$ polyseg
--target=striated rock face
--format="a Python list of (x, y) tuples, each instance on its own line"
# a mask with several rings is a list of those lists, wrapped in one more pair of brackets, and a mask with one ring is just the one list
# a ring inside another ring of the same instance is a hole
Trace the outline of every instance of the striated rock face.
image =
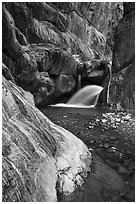
[[(134, 45), (135, 39), (134, 35), (135, 31), (135, 6), (134, 2), (126, 2), (122, 3), (118, 2), (35, 2), (5, 2), (3, 5), (3, 14), (2, 21), (3, 27), (2, 31), (3, 45), (3, 62), (10, 72), (15, 83), (33, 94), (35, 103), (38, 107), (50, 104), (58, 100), (62, 95), (69, 96), (73, 94), (77, 89), (78, 79), (78, 75), (81, 74), (82, 86), (90, 84), (96, 84), (104, 87), (100, 103), (107, 103), (108, 86), (111, 88), (109, 81), (111, 72), (107, 63), (112, 61), (112, 74), (117, 73), (128, 67), (134, 67), (135, 50)], [(4, 76), (9, 80), (6, 69), (3, 69)], [(125, 87), (124, 83), (128, 80), (124, 78), (128, 75), (123, 75), (123, 87)], [(112, 79), (113, 86), (117, 77), (113, 76)], [(112, 87), (112, 98), (116, 98)], [(130, 105), (123, 105), (126, 107), (132, 106)], [(134, 87), (129, 83), (129, 87)], [(124, 93), (127, 93), (124, 88)], [(110, 101), (113, 101), (110, 96)]]
[(113, 57), (112, 72), (117, 74), (113, 74), (113, 75), (110, 87), (110, 100), (111, 100), (116, 103), (116, 102), (120, 104), (121, 106), (125, 108), (134, 109), (135, 105), (135, 2), (127, 3), (125, 1), (124, 6), (124, 12), (123, 17), (120, 21), (117, 27), (115, 34), (114, 48), (113, 53)]
[[(115, 37), (113, 53), (113, 72), (117, 72), (124, 68), (135, 61), (135, 11), (132, 7), (132, 9), (125, 13), (123, 17), (120, 21), (115, 32)], [(125, 3), (124, 6), (126, 11), (126, 7), (128, 7), (130, 3), (128, 4)]]
[(2, 174), (3, 180), (2, 179), (3, 191), (3, 201), (10, 202), (36, 202), (57, 201), (57, 194), (61, 194), (68, 197), (78, 186), (81, 186), (90, 168), (91, 162), (91, 156), (87, 148), (82, 141), (66, 130), (54, 124), (35, 107), (33, 97), (30, 93), (24, 91), (11, 82), (9, 82), (3, 77), (2, 91), (3, 89), (3, 121), (2, 152), (3, 158), (2, 162), (3, 170)]
[(134, 110), (135, 106), (135, 64), (131, 64), (125, 68), (118, 72), (113, 74), (111, 79), (110, 88), (109, 86), (110, 98), (109, 96), (110, 103), (115, 104), (122, 107), (126, 109), (130, 109)]
[[(113, 104), (117, 104), (117, 105), (126, 109), (134, 109), (135, 105), (135, 4), (134, 2), (126, 3), (125, 1), (124, 6), (124, 11), (123, 16), (115, 30), (114, 36), (113, 57), (111, 72), (112, 72), (111, 80), (108, 76), (104, 82), (104, 87), (105, 87), (100, 98), (100, 102), (107, 102), (106, 96), (109, 89), (109, 98), (108, 96), (109, 103)], [(110, 84), (109, 82), (110, 79)]]
[[(107, 2), (102, 3), (84, 2), (37, 2), (26, 2), (22, 3), (16, 2), (5, 2), (3, 5), (3, 31), (2, 29), (3, 37), (3, 62), (9, 69), (16, 83), (33, 94), (37, 106), (49, 104), (53, 96), (55, 97), (62, 93), (62, 87), (59, 91), (58, 80), (62, 74), (67, 76), (65, 77), (70, 79), (70, 74), (76, 80), (77, 78), (77, 70), (79, 66), (84, 66), (85, 62), (95, 60), (111, 60), (111, 56), (112, 54), (110, 48), (113, 43), (113, 38), (110, 31), (113, 26), (110, 22), (117, 24), (121, 17), (122, 3), (111, 3)], [(47, 81), (47, 76), (45, 79), (45, 72), (48, 72), (49, 83), (52, 90), (49, 95), (47, 83), (41, 85), (41, 81), (35, 80), (37, 75), (43, 75), (44, 80)], [(63, 90), (64, 94), (73, 92), (76, 88), (74, 85), (70, 87), (70, 80), (67, 80), (65, 84), (65, 90)], [(98, 83), (98, 77), (92, 81), (91, 77), (88, 78), (91, 83)], [(79, 61), (75, 59), (76, 54), (79, 58)], [(72, 84), (77, 84), (77, 80), (76, 82)], [(109, 44), (108, 41), (108, 35), (109, 37)], [(31, 91), (30, 85), (32, 85)]]

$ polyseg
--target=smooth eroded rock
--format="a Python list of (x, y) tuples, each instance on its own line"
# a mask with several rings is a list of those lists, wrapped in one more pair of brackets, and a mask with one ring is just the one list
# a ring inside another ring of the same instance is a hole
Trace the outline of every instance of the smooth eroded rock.
[(86, 172), (90, 171), (91, 160), (91, 156), (85, 144), (71, 133), (63, 128), (54, 124), (42, 113), (34, 106), (33, 99), (30, 94), (26, 93), (23, 89), (8, 81), (3, 76), (3, 88), (2, 86), (3, 94), (2, 100), (3, 110), (3, 128), (2, 145), (3, 163), (2, 161), (3, 169), (3, 202), (36, 202), (57, 201), (57, 192), (67, 196), (74, 192), (74, 191), (77, 186), (76, 184), (80, 185), (83, 183), (84, 179), (82, 175), (86, 175)]

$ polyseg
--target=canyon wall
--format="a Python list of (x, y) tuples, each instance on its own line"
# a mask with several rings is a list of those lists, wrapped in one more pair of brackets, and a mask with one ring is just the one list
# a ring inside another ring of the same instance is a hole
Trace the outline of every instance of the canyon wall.
[[(92, 156), (82, 141), (66, 130), (54, 124), (35, 107), (35, 105), (39, 107), (54, 103), (61, 97), (70, 95), (77, 91), (77, 83), (78, 75), (81, 74), (82, 82), (82, 86), (89, 84), (95, 84), (105, 87), (100, 96), (98, 106), (103, 105), (108, 103), (121, 106), (127, 109), (134, 109), (135, 81), (135, 61), (134, 57), (135, 51), (134, 45), (135, 39), (135, 32), (134, 28), (135, 24), (135, 8), (134, 3), (94, 2), (48, 2), (39, 2), (35, 3), (25, 2), (5, 2), (2, 6), (2, 52), (3, 96), (3, 135), (2, 139), (3, 171), (3, 201), (9, 202), (16, 201), (31, 201), (35, 202), (58, 201), (58, 195), (63, 196), (68, 196), (75, 191), (77, 187), (81, 186), (92, 164)], [(109, 98), (107, 95), (109, 86)], [(109, 65), (112, 60), (112, 67)]]
[(108, 90), (108, 83), (109, 85), (109, 103), (117, 105), (120, 109), (121, 106), (122, 108), (134, 110), (135, 106), (135, 3), (133, 2), (129, 3), (125, 2), (124, 5), (124, 10), (123, 17), (119, 22), (115, 29), (114, 36), (113, 56), (112, 59), (112, 70), (111, 68), (112, 73), (111, 80), (109, 76), (104, 83), (104, 91), (103, 91), (101, 96), (100, 97), (100, 101), (101, 103), (105, 101), (106, 101), (106, 93)]
[(122, 3), (105, 2), (101, 3), (89, 2), (67, 2), (63, 3), (51, 2), (37, 2), (33, 3), (27, 2), (22, 3), (14, 2), (9, 2), (3, 3), (3, 14), (2, 21), (3, 27), (2, 31), (3, 45), (3, 63), (7, 68), (3, 70), (3, 76), (12, 75), (15, 83), (33, 94), (35, 103), (38, 106), (42, 106), (53, 103), (57, 98), (65, 94), (73, 94), (77, 89), (77, 82), (78, 74), (82, 72), (82, 81), (87, 81), (91, 84), (95, 84), (102, 85), (105, 77), (109, 75), (108, 62), (112, 60), (113, 35), (113, 31), (122, 16), (123, 11), (123, 7)]

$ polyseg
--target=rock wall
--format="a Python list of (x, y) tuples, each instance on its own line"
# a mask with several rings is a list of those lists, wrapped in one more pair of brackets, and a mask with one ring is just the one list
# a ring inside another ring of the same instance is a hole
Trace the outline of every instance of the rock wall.
[[(109, 103), (117, 106), (120, 108), (130, 109), (134, 110), (135, 106), (135, 3), (133, 2), (125, 2), (124, 5), (124, 10), (123, 17), (119, 22), (115, 29), (114, 36), (113, 57), (112, 66), (111, 70), (112, 74), (111, 79), (108, 76), (104, 82), (104, 90), (101, 95), (99, 103), (105, 103), (109, 102)], [(108, 102), (106, 98), (108, 92), (108, 86), (109, 88), (109, 93)]]
[[(135, 51), (134, 45), (135, 39), (134, 34), (135, 8), (134, 3), (92, 2), (60, 2), (39, 2), (35, 3), (25, 2), (8, 2), (3, 3), (2, 18), (2, 38), (3, 42), (2, 53), (3, 66), (2, 64), (3, 84), (3, 135), (2, 139), (3, 171), (2, 175), (3, 183), (3, 202), (36, 202), (57, 201), (58, 195), (67, 196), (71, 195), (79, 185), (81, 186), (92, 164), (91, 157), (87, 148), (81, 141), (68, 131), (54, 124), (34, 106), (46, 105), (52, 103), (55, 99), (64, 94), (69, 94), (77, 88), (77, 77), (81, 73), (83, 86), (90, 83), (101, 85), (105, 88), (100, 98), (100, 104), (107, 102), (108, 84), (109, 86), (109, 102), (126, 108), (130, 108), (134, 109), (135, 95), (135, 61), (134, 57)], [(110, 80), (110, 66), (108, 62), (113, 59), (111, 81)]]
[[(3, 43), (3, 62), (8, 68), (16, 83), (24, 89), (31, 92), (33, 94), (36, 105), (45, 105), (51, 103), (53, 97), (56, 98), (62, 94), (62, 88), (59, 90), (58, 82), (61, 75), (67, 75), (66, 78), (65, 87), (67, 87), (63, 93), (70, 93), (76, 89), (78, 70), (80, 66), (81, 68), (88, 72), (86, 76), (91, 83), (97, 83), (95, 78), (92, 82), (91, 76), (88, 78), (88, 73), (94, 69), (94, 63), (91, 63), (90, 70), (87, 61), (94, 62), (98, 60), (101, 64), (101, 60), (111, 60), (112, 56), (111, 47), (113, 43), (112, 27), (117, 24), (122, 15), (122, 3), (104, 2), (105, 3), (82, 2), (59, 2), (34, 2), (36, 3), (28, 2), (21, 3), (17, 2), (5, 2), (3, 5), (3, 14), (2, 21), (3, 27), (2, 31)], [(101, 77), (106, 76), (107, 67), (102, 67), (103, 73)], [(75, 80), (75, 84), (71, 82)]]
[(84, 178), (90, 170), (89, 166), (92, 164), (91, 155), (83, 142), (66, 130), (54, 124), (35, 107), (32, 94), (29, 93), (18, 87), (13, 83), (8, 81), (3, 77), (2, 89), (3, 93), (2, 103), (3, 107), (2, 113), (3, 113), (2, 157), (2, 165), (3, 169), (2, 174), (3, 198), (3, 202), (38, 202), (57, 201), (57, 195), (68, 196), (72, 194), (78, 186), (81, 186), (84, 181)]
[(113, 58), (113, 62), (112, 67), (113, 65), (113, 70), (112, 70), (114, 73), (117, 72), (126, 67), (135, 61), (135, 7), (131, 7), (131, 10), (129, 4), (136, 6), (135, 5), (134, 1), (133, 3), (125, 3), (124, 6), (124, 12), (123, 17), (120, 21), (115, 31), (114, 40)]
[(126, 3), (125, 1), (124, 6), (124, 12), (123, 17), (120, 21), (116, 29), (115, 33), (113, 54), (112, 71), (114, 73), (112, 79), (110, 87), (110, 102), (116, 103), (122, 105), (120, 106), (126, 109), (133, 109), (134, 111), (135, 105), (135, 4), (134, 2)]

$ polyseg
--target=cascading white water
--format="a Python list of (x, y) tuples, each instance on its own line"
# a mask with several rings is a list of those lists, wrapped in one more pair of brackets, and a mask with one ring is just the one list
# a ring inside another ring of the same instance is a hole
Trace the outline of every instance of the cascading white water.
[(109, 99), (110, 91), (110, 86), (112, 75), (111, 64), (108, 65), (109, 69), (110, 76), (108, 77), (110, 77), (109, 80), (107, 91), (107, 103), (109, 103)]
[(79, 74), (78, 77), (78, 90), (82, 89), (81, 88), (81, 74)]
[(75, 94), (74, 95), (68, 102), (69, 103), (63, 104), (65, 103), (60, 103), (55, 105), (51, 105), (49, 106), (56, 107), (67, 107), (84, 108), (88, 108), (95, 107), (95, 106), (97, 103), (100, 92), (104, 89), (100, 86), (94, 85), (89, 85), (81, 89)]
[(85, 87), (80, 90), (73, 96), (72, 97), (68, 102), (67, 104), (71, 104), (86, 105), (96, 105), (95, 103), (97, 95), (101, 92), (103, 88), (99, 86), (95, 85), (89, 85)]
[(63, 74), (60, 74), (60, 75), (57, 82), (57, 87), (59, 90), (62, 85)]

